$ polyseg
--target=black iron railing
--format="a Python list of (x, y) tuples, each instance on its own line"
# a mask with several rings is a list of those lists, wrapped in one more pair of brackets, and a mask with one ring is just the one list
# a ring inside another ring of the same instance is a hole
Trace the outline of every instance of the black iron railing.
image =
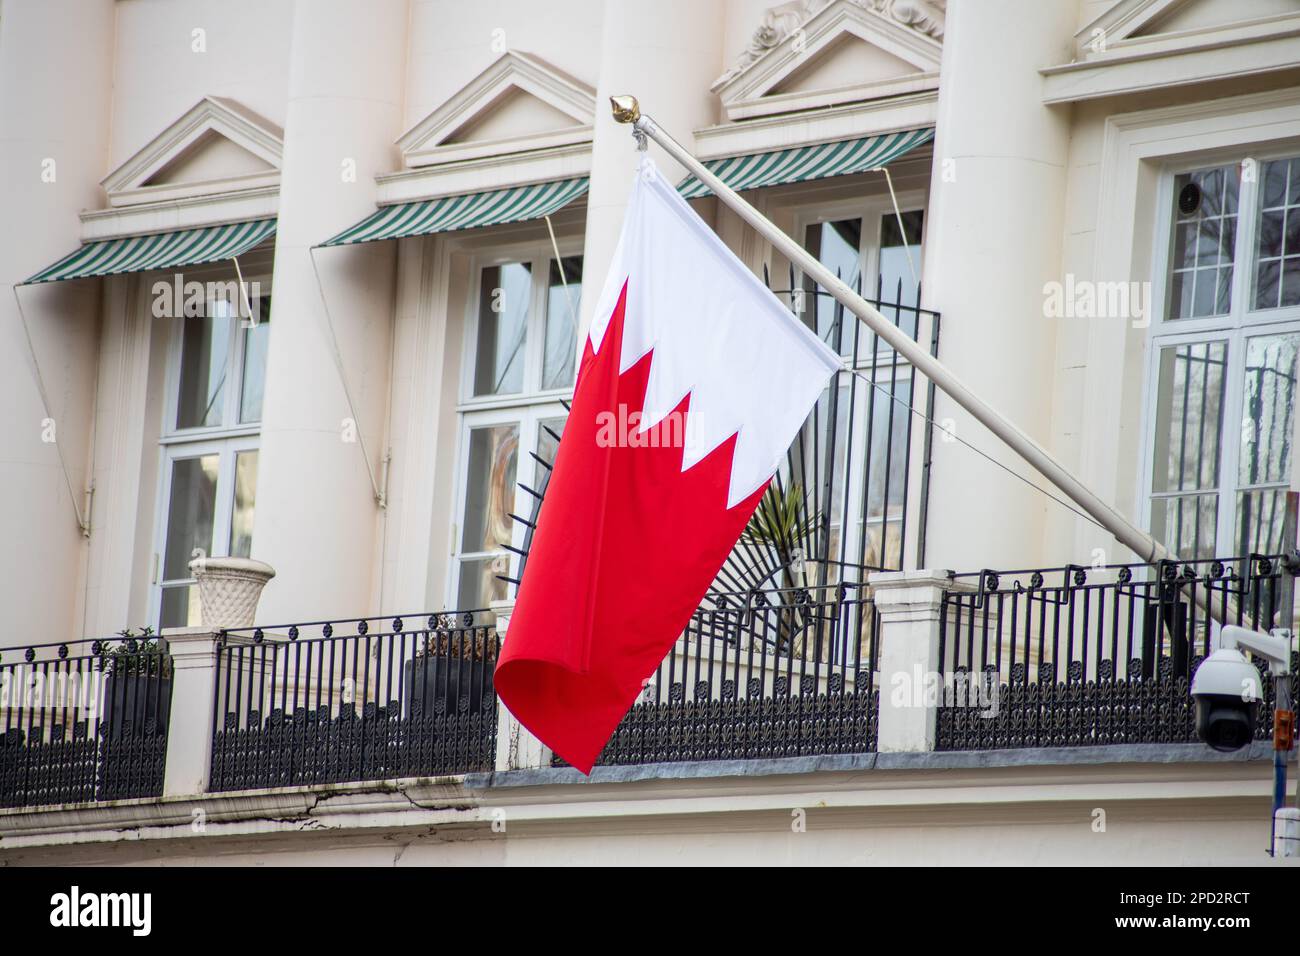
[[(791, 446), (749, 528), (720, 571), (714, 588), (726, 592), (792, 587), (797, 577), (790, 568), (804, 566), (807, 583), (823, 587), (843, 581), (861, 584), (872, 570), (902, 570), (909, 523), (909, 495), (922, 530), (916, 535), (918, 560), (923, 551), (932, 427), (915, 414), (923, 387), (929, 393), (927, 408), (933, 405), (933, 384), (918, 382), (907, 360), (824, 291), (806, 279), (801, 286), (792, 270), (787, 289), (774, 289), (847, 363), (833, 376)], [(938, 355), (940, 314), (919, 308), (920, 288), (905, 289), (901, 282), (888, 291), (879, 280), (867, 299), (914, 341), (928, 336), (931, 355)], [(921, 475), (911, 474), (909, 452), (915, 437), (923, 443)]]
[[(917, 554), (922, 556), (932, 424), (923, 424), (923, 473), (914, 477), (909, 470), (920, 386), (927, 389), (932, 407), (934, 384), (920, 384), (902, 356), (815, 285), (800, 282), (791, 270), (786, 288), (773, 290), (845, 359), (846, 368), (834, 375), (800, 430), (763, 498), (682, 638), (661, 664), (645, 694), (622, 723), (599, 760), (605, 764), (862, 752), (875, 749), (877, 700), (875, 678), (877, 617), (865, 589), (870, 572), (903, 568), (910, 498), (918, 503)], [(919, 307), (920, 293), (896, 284), (891, 302), (877, 281), (874, 304), (910, 338), (928, 338), (931, 355), (938, 352), (940, 315)], [(533, 531), (541, 520), (552, 462), (537, 458), (544, 472), (537, 489), (526, 489), (534, 501), (524, 529), (517, 577), (502, 577), (516, 587), (526, 572)]]
[[(919, 382), (909, 364), (897, 352), (825, 292), (807, 283), (801, 286), (791, 270), (787, 287), (773, 290), (845, 359), (846, 367), (834, 374), (792, 443), (753, 519), (718, 573), (713, 589), (720, 594), (794, 587), (797, 580), (819, 588), (845, 582), (861, 585), (874, 570), (900, 570), (903, 566), (911, 499), (920, 531), (915, 535), (918, 561), (923, 562), (933, 423), (915, 414), (922, 388), (929, 396), (926, 407), (933, 408), (934, 384)], [(940, 313), (919, 308), (920, 288), (885, 290), (878, 280), (872, 304), (913, 340), (928, 339), (931, 355), (938, 354)], [(515, 576), (499, 576), (516, 586), (525, 573), (534, 530), (539, 520), (553, 462), (534, 456), (543, 471), (536, 488), (525, 488), (532, 502), (527, 518), (511, 515), (523, 525), (523, 548), (507, 547), (520, 556)], [(922, 442), (922, 474), (912, 476), (910, 450), (915, 439)]]
[[(940, 658), (944, 695), (938, 715), (937, 750), (964, 750), (1151, 742), (1195, 742), (1195, 711), (1188, 687), (1196, 668), (1210, 651), (1219, 627), (1214, 618), (1261, 629), (1289, 625), (1277, 620), (1283, 589), (1293, 584), (1279, 556), (1252, 555), (1246, 558), (1094, 568), (1081, 566), (1013, 572), (986, 571), (953, 576), (956, 588), (945, 595), (940, 628)], [(1272, 681), (1263, 680), (1270, 696), (1260, 712), (1256, 736), (1272, 736)], [(1207, 600), (1216, 613), (1212, 618), (1199, 605)]]
[(374, 618), (225, 631), (218, 649), (211, 789), (220, 791), (460, 773), (494, 768), (497, 714), (492, 678), (500, 643), (490, 612), (465, 611), (378, 619)]
[(862, 585), (837, 585), (712, 595), (693, 616), (687, 630), (650, 679), (641, 698), (622, 722), (597, 762), (606, 765), (872, 752), (875, 748), (878, 695), (875, 683), (878, 619)]
[(172, 661), (163, 642), (149, 637), (105, 639), (38, 645), (0, 650), (0, 806), (26, 806), (158, 796), (162, 793), (172, 685)]

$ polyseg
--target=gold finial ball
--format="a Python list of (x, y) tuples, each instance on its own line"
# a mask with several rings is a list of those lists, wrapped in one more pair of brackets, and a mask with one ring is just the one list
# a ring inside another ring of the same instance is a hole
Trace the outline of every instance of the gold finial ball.
[(610, 96), (611, 107), (613, 118), (620, 123), (635, 123), (641, 116), (637, 99), (630, 95)]

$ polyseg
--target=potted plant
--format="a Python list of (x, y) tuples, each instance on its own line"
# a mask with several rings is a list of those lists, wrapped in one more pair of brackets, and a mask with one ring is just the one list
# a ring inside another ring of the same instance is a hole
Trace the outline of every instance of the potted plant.
[(466, 701), (468, 714), (479, 714), (495, 697), (493, 678), (498, 650), (497, 635), (489, 629), (473, 628), (462, 631), (437, 629), (429, 632), (411, 659), (406, 661), (403, 668), (403, 692), (408, 714), (415, 716), (447, 716), (461, 713), (461, 701)]
[(169, 717), (172, 689), (172, 663), (164, 641), (155, 635), (152, 627), (146, 626), (136, 630), (128, 628), (118, 632), (119, 644), (102, 652), (102, 668), (105, 674), (105, 682), (102, 724), (110, 736), (140, 736), (148, 732), (156, 734), (165, 733)]

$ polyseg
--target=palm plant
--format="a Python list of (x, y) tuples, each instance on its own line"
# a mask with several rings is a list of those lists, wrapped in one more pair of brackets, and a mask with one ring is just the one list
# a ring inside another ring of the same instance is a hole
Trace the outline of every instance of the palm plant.
[(795, 578), (803, 572), (797, 568), (804, 543), (813, 539), (820, 519), (818, 513), (806, 511), (807, 501), (800, 484), (795, 483), (785, 486), (774, 481), (767, 489), (741, 535), (740, 541), (749, 546), (754, 554), (775, 562), (762, 581), (775, 579), (782, 594), (780, 604), (795, 608), (792, 612), (779, 611), (777, 642), (778, 651), (786, 648), (794, 632), (803, 628), (804, 620), (794, 621), (792, 614), (802, 615), (792, 599), (787, 599), (785, 593), (803, 583)]

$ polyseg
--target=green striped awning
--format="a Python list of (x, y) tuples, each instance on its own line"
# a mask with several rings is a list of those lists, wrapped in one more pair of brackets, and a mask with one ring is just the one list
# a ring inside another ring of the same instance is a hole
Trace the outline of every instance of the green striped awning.
[(71, 279), (139, 272), (205, 263), (239, 256), (275, 234), (276, 218), (262, 220), (89, 242), (25, 281), (24, 285)]
[[(730, 187), (738, 191), (819, 179), (861, 172), (885, 165), (933, 139), (934, 128), (926, 128), (882, 135), (708, 161), (704, 165)], [(712, 191), (692, 175), (677, 187), (683, 198), (692, 199), (710, 195)]]
[(551, 214), (585, 194), (588, 188), (588, 179), (584, 177), (400, 204), (382, 207), (365, 219), (321, 244), (325, 247), (422, 235), (537, 219)]

